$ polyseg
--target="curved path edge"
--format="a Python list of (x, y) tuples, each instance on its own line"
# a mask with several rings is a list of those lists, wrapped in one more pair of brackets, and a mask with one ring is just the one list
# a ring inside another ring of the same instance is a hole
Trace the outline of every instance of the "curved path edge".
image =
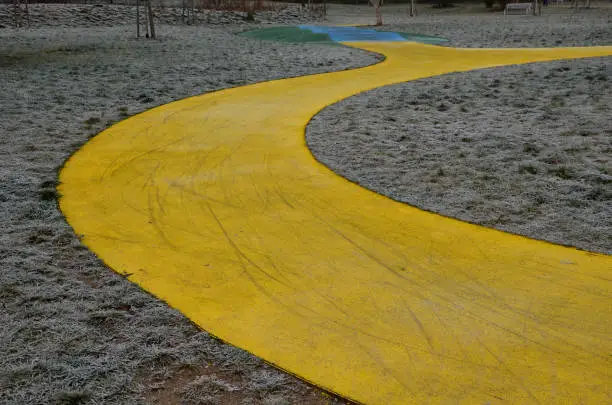
[(609, 399), (612, 344), (611, 258), (491, 230), (415, 209), (364, 189), (340, 177), (316, 161), (305, 146), (304, 129), (313, 115), (329, 104), (373, 88), (446, 73), (513, 64), (612, 55), (612, 47), (535, 49), (455, 49), (406, 42), (380, 43), (353, 43), (349, 45), (388, 56), (382, 63), (360, 69), (267, 82), (202, 95), (160, 106), (117, 124), (95, 137), (68, 160), (60, 175), (60, 207), (82, 241), (112, 268), (174, 307), (210, 333), (308, 381), (356, 401), (370, 404), (475, 403), (504, 400), (513, 403), (605, 403)]

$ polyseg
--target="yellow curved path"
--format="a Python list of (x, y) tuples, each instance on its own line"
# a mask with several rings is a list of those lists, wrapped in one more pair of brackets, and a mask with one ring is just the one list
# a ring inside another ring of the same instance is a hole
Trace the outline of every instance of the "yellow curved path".
[(450, 72), (528, 62), (612, 54), (612, 47), (525, 50), (454, 49), (403, 42), (389, 43), (351, 43), (357, 47), (386, 54), (386, 62), (357, 70), (268, 82), (202, 95), (155, 108), (115, 125), (90, 141), (68, 161), (60, 176), (61, 208), (83, 242), (111, 267), (177, 309), (207, 331), (309, 381), (357, 401), (370, 404), (610, 404), (612, 349), (612, 258), (519, 237), (427, 213), (370, 192), (339, 177), (313, 159), (304, 142), (304, 128), (311, 117), (328, 104), (375, 87)]

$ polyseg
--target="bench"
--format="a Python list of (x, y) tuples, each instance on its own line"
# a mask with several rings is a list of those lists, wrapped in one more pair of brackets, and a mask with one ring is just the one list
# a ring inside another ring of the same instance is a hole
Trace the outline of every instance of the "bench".
[(506, 15), (511, 11), (524, 11), (526, 15), (532, 12), (533, 3), (507, 3), (504, 11), (504, 15)]

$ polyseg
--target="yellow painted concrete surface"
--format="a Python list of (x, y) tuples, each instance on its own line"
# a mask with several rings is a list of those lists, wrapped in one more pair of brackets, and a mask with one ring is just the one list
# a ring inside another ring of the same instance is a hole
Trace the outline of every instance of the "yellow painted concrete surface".
[(605, 404), (611, 401), (612, 325), (612, 258), (502, 233), (425, 212), (375, 194), (343, 179), (315, 161), (305, 145), (304, 130), (309, 119), (326, 105), (374, 87), (450, 72), (555, 59), (612, 55), (612, 47), (503, 50), (445, 48), (405, 42), (350, 44), (387, 55), (385, 62), (361, 69), (268, 82), (202, 95), (158, 107), (119, 123), (91, 140), (69, 160), (60, 175), (61, 208), (83, 242), (112, 268), (177, 309), (207, 331), (309, 381), (357, 401), (370, 404)]

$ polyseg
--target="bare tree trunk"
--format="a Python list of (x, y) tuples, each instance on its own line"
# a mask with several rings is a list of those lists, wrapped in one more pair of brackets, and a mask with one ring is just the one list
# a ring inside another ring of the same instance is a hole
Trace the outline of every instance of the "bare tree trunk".
[(18, 28), (19, 26), (19, 4), (18, 0), (13, 0), (13, 16), (12, 14), (13, 19), (13, 23), (14, 27)]
[(136, 0), (136, 20), (137, 34), (137, 38), (140, 38), (140, 0)]
[(147, 4), (148, 0), (144, 0), (143, 3), (143, 7), (145, 27), (145, 38), (150, 38), (149, 31), (149, 16), (147, 10)]
[(382, 1), (384, 0), (369, 0), (370, 4), (375, 8), (376, 16), (376, 25), (379, 26), (383, 25), (382, 15), (381, 11)]
[(411, 0), (410, 9), (410, 16), (412, 17), (416, 16), (417, 12), (415, 2), (415, 0)]
[(26, 23), (29, 28), (30, 26), (29, 9), (29, 0), (25, 0), (25, 5)]
[(30, 23), (29, 14), (28, 0), (13, 0), (12, 17), (14, 26), (18, 28), (22, 27), (26, 25), (29, 27)]
[(148, 18), (149, 22), (150, 34), (150, 38), (155, 40), (156, 36), (154, 24), (154, 16), (151, 4), (151, 0), (147, 0)]

